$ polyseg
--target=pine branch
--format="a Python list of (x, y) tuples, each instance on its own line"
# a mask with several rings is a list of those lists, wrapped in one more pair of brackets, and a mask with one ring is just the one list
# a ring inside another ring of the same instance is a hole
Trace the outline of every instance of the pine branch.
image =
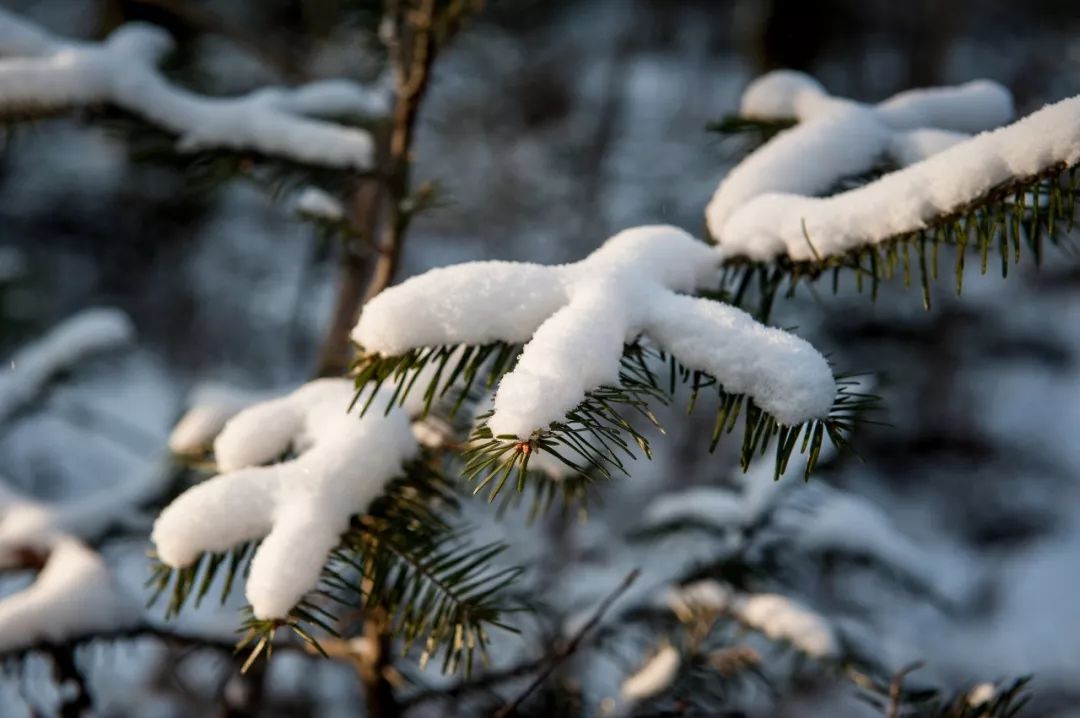
[(515, 713), (528, 697), (538, 689), (551, 675), (554, 671), (576, 652), (589, 635), (600, 623), (609, 609), (632, 585), (641, 573), (638, 569), (633, 569), (617, 587), (602, 600), (588, 620), (575, 634), (548, 659), (547, 664), (538, 676), (514, 699), (506, 704), (495, 714), (495, 718), (507, 718)]
[(362, 347), (357, 347), (357, 358), (350, 370), (358, 390), (352, 406), (359, 405), (361, 417), (370, 409), (381, 386), (389, 380), (396, 389), (383, 409), (387, 414), (395, 406), (402, 406), (413, 391), (421, 390), (424, 401), (422, 416), (426, 416), (437, 402), (452, 401), (448, 407), (449, 416), (454, 417), (466, 402), (477, 398), (477, 390), (491, 390), (503, 374), (511, 370), (521, 350), (521, 345), (500, 342), (474, 346), (459, 346), (447, 345), (414, 349), (401, 355), (388, 357), (366, 353)]
[(922, 666), (920, 662), (899, 671), (884, 679), (875, 678), (849, 671), (847, 676), (863, 690), (858, 697), (888, 718), (1011, 718), (1019, 713), (1030, 699), (1028, 688), (1032, 677), (1023, 676), (994, 686), (993, 694), (988, 697), (974, 700), (971, 690), (948, 696), (935, 689), (923, 689), (909, 690), (903, 688), (903, 679), (910, 673)]
[[(726, 392), (713, 376), (683, 367), (676, 358), (635, 342), (625, 348), (617, 387), (601, 387), (588, 393), (585, 400), (561, 420), (536, 433), (526, 441), (513, 436), (493, 436), (485, 421), (487, 414), (481, 416), (466, 451), (465, 479), (478, 482), (474, 494), (489, 487), (489, 499), (494, 500), (514, 475), (519, 493), (525, 486), (530, 457), (539, 450), (548, 453), (577, 473), (594, 471), (608, 480), (618, 473), (627, 474), (625, 461), (636, 459), (633, 445), (651, 459), (649, 440), (630, 420), (643, 420), (663, 430), (649, 406), (652, 400), (666, 405), (681, 385), (689, 388), (688, 411), (693, 411), (702, 390), (716, 391), (717, 407), (709, 449), (714, 452), (723, 434), (732, 433), (742, 420), (741, 467), (745, 472), (756, 455), (764, 455), (772, 444), (776, 444), (775, 478), (783, 475), (794, 452), (807, 454), (806, 479), (815, 468), (826, 436), (839, 448), (848, 448), (847, 438), (857, 421), (867, 421), (859, 415), (877, 408), (878, 397), (857, 391), (859, 383), (853, 376), (840, 376), (838, 383), (839, 392), (828, 417), (786, 427), (746, 395)], [(668, 376), (666, 382), (652, 369), (658, 361), (668, 364)]]
[(552, 476), (543, 471), (529, 469), (523, 491), (502, 492), (499, 506), (497, 510), (497, 517), (528, 502), (527, 524), (531, 525), (558, 506), (563, 517), (575, 513), (582, 518), (587, 515), (590, 505), (600, 503), (601, 498), (596, 487), (605, 479), (594, 471), (569, 475)]
[[(368, 614), (382, 612), (391, 618), (391, 632), (403, 640), (405, 652), (415, 644), (423, 644), (421, 664), (442, 653), (444, 672), (470, 671), (475, 655), (486, 651), (487, 631), (492, 627), (515, 631), (501, 620), (502, 614), (516, 609), (505, 601), (501, 592), (519, 576), (521, 568), (491, 569), (491, 563), (506, 548), (499, 544), (470, 546), (443, 516), (457, 509), (459, 501), (450, 483), (421, 459), (408, 468), (404, 477), (391, 483), (364, 515), (356, 517), (324, 567), (318, 588), (303, 598), (285, 619), (257, 619), (248, 609), (237, 651), (246, 651), (245, 671), (261, 656), (269, 657), (281, 628), (292, 632), (315, 651), (324, 654), (317, 638), (324, 634), (339, 637), (340, 620), (331, 607), (355, 608), (359, 603)], [(176, 616), (189, 602), (198, 607), (219, 576), (223, 576), (220, 595), (223, 602), (248, 566), (256, 544), (251, 542), (221, 554), (206, 554), (190, 566), (177, 570), (159, 563), (148, 583), (156, 590), (151, 602), (168, 593), (167, 617)]]
[(770, 119), (746, 117), (736, 114), (729, 114), (716, 121), (706, 124), (706, 130), (715, 133), (728, 137), (742, 136), (751, 138), (755, 145), (763, 144), (780, 132), (796, 125), (796, 119)]
[(1008, 275), (1010, 265), (1019, 265), (1024, 257), (1024, 246), (1038, 267), (1042, 260), (1046, 245), (1072, 250), (1068, 235), (1073, 229), (1080, 196), (1080, 174), (1076, 165), (1057, 164), (1033, 176), (1013, 179), (994, 188), (968, 204), (928, 221), (922, 229), (864, 245), (837, 255), (822, 257), (814, 250), (813, 236), (806, 234), (806, 240), (816, 257), (809, 261), (795, 261), (783, 256), (769, 263), (736, 258), (726, 260), (718, 299), (744, 307), (757, 289), (757, 316), (767, 318), (775, 298), (787, 283), (786, 296), (793, 296), (800, 282), (813, 283), (831, 270), (833, 292), (838, 291), (840, 273), (854, 273), (856, 289), (861, 293), (868, 288), (873, 299), (877, 297), (881, 282), (901, 275), (906, 287), (915, 281), (921, 285), (924, 307), (931, 308), (931, 281), (939, 279), (939, 252), (944, 246), (956, 249), (952, 268), (957, 295), (962, 292), (965, 266), (973, 254), (984, 275), (990, 268), (990, 254), (998, 254), (1003, 278)]

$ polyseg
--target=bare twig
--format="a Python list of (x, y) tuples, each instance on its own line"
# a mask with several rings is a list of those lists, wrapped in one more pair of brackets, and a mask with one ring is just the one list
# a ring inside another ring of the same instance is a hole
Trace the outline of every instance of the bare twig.
[(494, 716), (494, 718), (507, 718), (515, 713), (525, 700), (543, 684), (558, 667), (574, 654), (591, 631), (598, 625), (612, 605), (624, 594), (640, 575), (640, 569), (634, 569), (624, 579), (617, 588), (608, 595), (598, 606), (588, 621), (575, 633), (571, 639), (548, 658), (547, 665), (529, 686), (512, 701), (503, 706)]
[(453, 699), (476, 692), (482, 691), (501, 684), (530, 675), (544, 666), (549, 659), (545, 656), (523, 662), (505, 669), (486, 672), (474, 678), (461, 681), (450, 686), (419, 691), (401, 701), (402, 708), (406, 711), (420, 704), (436, 700)]
[(889, 690), (889, 705), (884, 718), (900, 718), (903, 693), (903, 681), (906, 676), (922, 667), (924, 663), (920, 661), (911, 664), (901, 669), (894, 674), (890, 683)]

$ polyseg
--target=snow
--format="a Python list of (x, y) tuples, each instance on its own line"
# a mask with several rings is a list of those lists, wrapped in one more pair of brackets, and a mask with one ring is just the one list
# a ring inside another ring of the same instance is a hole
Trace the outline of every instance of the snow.
[(338, 168), (368, 169), (372, 162), (372, 139), (366, 131), (309, 118), (313, 115), (364, 114), (386, 107), (385, 88), (365, 89), (342, 80), (324, 81), (295, 89), (267, 88), (234, 98), (207, 98), (171, 84), (154, 66), (173, 49), (173, 41), (162, 29), (141, 23), (124, 24), (101, 43), (65, 41), (53, 37), (0, 9), (0, 54), (21, 56), (0, 59), (0, 107), (15, 111), (39, 111), (110, 103), (178, 135), (177, 149), (184, 152), (212, 149), (250, 150), (303, 163)]
[(707, 611), (712, 612), (723, 612), (729, 610), (735, 595), (729, 587), (713, 579), (703, 579), (670, 589), (667, 593), (665, 602), (672, 611), (683, 618), (695, 612)]
[[(760, 457), (753, 460), (745, 472), (736, 472), (729, 478), (736, 486), (731, 488), (707, 485), (662, 494), (649, 504), (644, 513), (644, 527), (657, 527), (680, 522), (694, 522), (721, 529), (738, 529), (755, 522), (789, 492), (807, 491), (802, 480), (808, 455), (800, 453), (793, 454), (783, 474), (774, 480), (775, 462), (771, 457), (771, 451), (767, 450)], [(837, 454), (836, 445), (825, 443), (819, 455), (819, 462), (826, 463)]]
[(890, 139), (889, 154), (899, 165), (904, 166), (915, 164), (969, 138), (968, 134), (960, 132), (925, 128), (894, 133)]
[(646, 525), (654, 526), (667, 524), (678, 521), (695, 521), (718, 527), (736, 527), (743, 524), (748, 514), (744, 498), (732, 491), (711, 487), (702, 486), (683, 491), (662, 495), (646, 509), (644, 519)]
[(763, 633), (771, 639), (787, 641), (800, 651), (812, 657), (821, 659), (834, 658), (839, 654), (839, 646), (833, 629), (821, 616), (809, 610), (791, 598), (777, 594), (764, 593), (741, 596), (733, 602), (733, 613), (740, 622)]
[(712, 373), (728, 391), (745, 393), (787, 425), (826, 415), (835, 395), (835, 383), (826, 360), (804, 340), (777, 329), (763, 326), (737, 308), (680, 294), (706, 286), (715, 278), (719, 259), (709, 248), (678, 228), (658, 225), (631, 228), (613, 236), (589, 256), (577, 263), (553, 266), (505, 262), (473, 262), (433, 270), (381, 293), (366, 305), (351, 336), (367, 351), (391, 357), (419, 347), (452, 344), (482, 344), (500, 340), (513, 343), (527, 342), (515, 368), (500, 380), (489, 425), (495, 434), (524, 438), (560, 419), (582, 401), (587, 391), (616, 382), (624, 343), (644, 335), (672, 353), (689, 368)]
[(802, 511), (783, 513), (778, 517), (778, 523), (792, 532), (799, 547), (809, 551), (839, 551), (870, 556), (876, 561), (895, 570), (921, 579), (931, 585), (936, 585), (936, 574), (931, 570), (935, 561), (899, 530), (882, 508), (866, 499), (853, 494), (829, 490), (812, 492), (824, 495), (824, 500), (808, 512)]
[(661, 649), (632, 675), (626, 678), (621, 687), (621, 697), (628, 701), (642, 701), (657, 695), (669, 687), (677, 675), (681, 664), (681, 658), (678, 650), (667, 644)]
[(340, 221), (345, 215), (344, 208), (339, 200), (323, 190), (310, 186), (300, 192), (295, 201), (296, 211), (304, 215), (333, 222)]
[(128, 317), (118, 310), (101, 308), (84, 310), (68, 318), (53, 328), (43, 337), (16, 352), (6, 363), (0, 374), (0, 422), (5, 421), (39, 394), (48, 382), (61, 372), (77, 365), (94, 355), (129, 344), (134, 340), (134, 330)]
[[(739, 164), (719, 186), (707, 209), (707, 223), (724, 257), (742, 256), (763, 262), (785, 254), (795, 260), (810, 260), (920, 229), (930, 220), (967, 204), (995, 186), (1010, 179), (1031, 176), (1060, 163), (1075, 164), (1080, 158), (1080, 97), (1058, 102), (1003, 128), (965, 139), (963, 133), (988, 130), (1008, 120), (1013, 108), (1007, 91), (992, 82), (978, 81), (956, 87), (903, 93), (874, 107), (829, 96), (810, 78), (772, 73), (753, 83), (744, 96), (744, 111), (756, 116), (798, 118), (801, 124), (782, 133)], [(810, 196), (828, 191), (843, 177), (866, 172), (888, 154), (905, 167), (864, 186), (826, 198)]]
[[(222, 552), (246, 541), (262, 540), (251, 563), (245, 594), (258, 618), (282, 618), (318, 581), (323, 564), (349, 524), (350, 516), (364, 511), (389, 480), (401, 474), (402, 464), (418, 452), (406, 412), (397, 408), (388, 415), (373, 411), (362, 418), (346, 413), (355, 391), (351, 381), (343, 379), (320, 379), (307, 384), (288, 395), (252, 406), (233, 417), (213, 445), (221, 474), (188, 490), (165, 509), (155, 523), (151, 537), (163, 562), (176, 568), (191, 564), (204, 552)], [(298, 458), (264, 466), (291, 448), (299, 454)]]
[(245, 408), (265, 397), (263, 393), (244, 390), (230, 385), (213, 382), (207, 382), (196, 387), (188, 400), (189, 408), (174, 427), (169, 437), (169, 448), (173, 453), (183, 455), (197, 455), (206, 450), (220, 433), (229, 419)]
[(137, 506), (156, 495), (165, 479), (165, 472), (159, 467), (154, 467), (152, 471), (144, 475), (109, 486), (81, 497), (54, 502), (46, 502), (23, 496), (0, 481), (0, 568), (16, 565), (19, 554), (27, 549), (45, 553), (60, 542), (69, 538), (94, 539), (111, 527), (133, 521)]
[(41, 642), (59, 642), (87, 635), (121, 630), (137, 624), (140, 617), (139, 607), (119, 590), (103, 559), (78, 541), (70, 538), (62, 538), (53, 548), (44, 567), (31, 586), (0, 601), (0, 652), (25, 648)]
[(997, 697), (997, 689), (994, 684), (984, 682), (973, 687), (967, 694), (966, 699), (969, 706), (978, 707), (991, 702)]

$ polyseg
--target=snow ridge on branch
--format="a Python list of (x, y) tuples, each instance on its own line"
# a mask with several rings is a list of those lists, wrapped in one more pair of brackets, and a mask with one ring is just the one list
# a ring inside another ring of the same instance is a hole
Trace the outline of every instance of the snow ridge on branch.
[[(986, 132), (1010, 120), (1013, 111), (1010, 94), (994, 82), (978, 81), (956, 87), (905, 92), (873, 107), (828, 95), (815, 80), (798, 72), (772, 72), (752, 83), (743, 96), (741, 113), (750, 118), (799, 120), (798, 126), (783, 132), (744, 160), (720, 184), (705, 213), (709, 229), (724, 257), (768, 261), (784, 255), (795, 261), (817, 260), (923, 229), (933, 220), (958, 211), (1009, 181), (1036, 177), (1056, 167), (1070, 167), (1080, 161), (1080, 96), (1050, 105), (1004, 128)], [(884, 158), (904, 167), (864, 186), (828, 197), (813, 197), (831, 190), (843, 178), (868, 172)]]
[(38, 395), (49, 381), (62, 372), (97, 354), (130, 344), (134, 338), (134, 329), (128, 316), (119, 310), (106, 308), (85, 309), (66, 319), (51, 329), (45, 336), (15, 353), (0, 372), (0, 422), (5, 421)]
[(177, 150), (185, 152), (213, 149), (247, 150), (311, 165), (362, 170), (372, 167), (373, 142), (368, 132), (316, 119), (310, 116), (379, 115), (387, 113), (389, 96), (385, 85), (366, 88), (344, 80), (319, 81), (295, 89), (265, 88), (240, 97), (224, 98), (205, 97), (174, 85), (156, 69), (156, 64), (173, 49), (173, 41), (162, 29), (142, 23), (125, 24), (100, 43), (61, 40), (0, 8), (0, 55), (8, 56), (0, 60), (0, 114), (38, 113), (105, 104), (128, 111), (178, 136)]
[[(257, 619), (281, 619), (318, 583), (323, 566), (349, 525), (350, 517), (365, 510), (418, 451), (406, 410), (371, 414), (360, 419), (346, 413), (353, 396), (353, 383), (344, 379), (322, 379), (308, 383), (288, 395), (252, 406), (232, 418), (214, 444), (220, 474), (186, 491), (161, 513), (151, 534), (161, 561), (176, 569), (191, 565), (206, 552), (223, 552), (249, 541), (262, 540), (252, 561), (245, 591)], [(291, 449), (297, 458), (270, 464)]]
[(27, 588), (0, 601), (0, 652), (21, 649), (42, 642), (61, 642), (97, 633), (114, 631), (137, 625), (142, 617), (139, 607), (131, 598), (122, 592), (103, 558), (74, 538), (65, 536), (57, 540), (36, 580)]
[(561, 419), (597, 387), (617, 384), (624, 345), (644, 335), (675, 357), (688, 369), (708, 372), (729, 392), (745, 394), (786, 425), (826, 416), (836, 395), (836, 383), (825, 359), (805, 341), (786, 332), (761, 325), (740, 309), (685, 294), (715, 283), (719, 261), (715, 252), (677, 227), (645, 226), (622, 231), (578, 263), (556, 266), (491, 261), (469, 263), (433, 270), (381, 293), (365, 307), (351, 336), (365, 351), (392, 357), (422, 347), (527, 342), (513, 369), (500, 380), (488, 425), (495, 436), (515, 435), (523, 440)]

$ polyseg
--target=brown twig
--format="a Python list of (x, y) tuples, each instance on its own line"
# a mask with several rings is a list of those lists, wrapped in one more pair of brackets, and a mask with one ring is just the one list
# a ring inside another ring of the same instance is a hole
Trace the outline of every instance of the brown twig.
[(636, 580), (640, 574), (640, 569), (634, 569), (624, 579), (598, 606), (588, 621), (574, 634), (572, 638), (547, 659), (547, 666), (514, 700), (506, 704), (495, 714), (493, 718), (507, 718), (515, 713), (525, 700), (543, 684), (558, 667), (574, 654), (591, 631), (599, 623), (610, 608)]
[(920, 661), (911, 664), (901, 669), (894, 674), (890, 683), (889, 690), (889, 705), (884, 718), (900, 718), (900, 714), (903, 695), (903, 681), (906, 676), (922, 667), (924, 663)]
[[(353, 195), (351, 207), (357, 234), (367, 241), (379, 236), (373, 268), (368, 253), (346, 251), (343, 259), (341, 283), (332, 320), (321, 350), (317, 373), (321, 376), (340, 375), (348, 367), (350, 348), (349, 333), (356, 320), (360, 307), (392, 283), (399, 266), (406, 233), (415, 211), (414, 203), (410, 202), (412, 153), (420, 107), (430, 84), (432, 68), (440, 42), (446, 43), (466, 14), (479, 8), (480, 1), (454, 3), (440, 12), (436, 0), (421, 0), (418, 8), (403, 0), (389, 0), (386, 9), (389, 31), (385, 39), (395, 82), (395, 101), (388, 134), (378, 139), (380, 162), (375, 178), (361, 181)], [(381, 210), (385, 204), (386, 217), (379, 232)]]

